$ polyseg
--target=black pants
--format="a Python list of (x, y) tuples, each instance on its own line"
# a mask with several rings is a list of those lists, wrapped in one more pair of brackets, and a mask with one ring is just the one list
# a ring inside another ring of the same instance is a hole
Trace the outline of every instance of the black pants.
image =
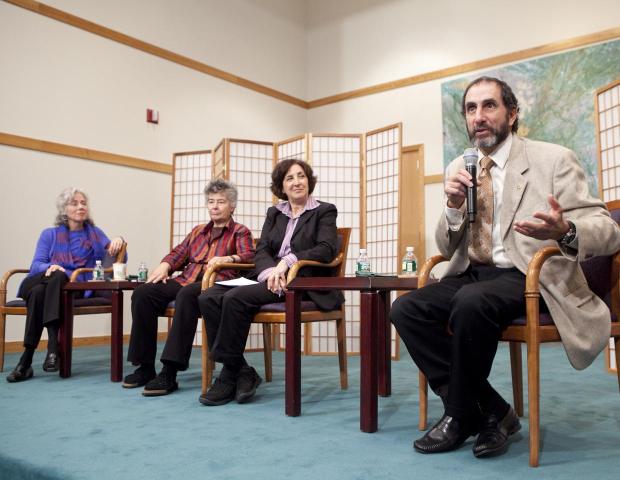
[(198, 299), (199, 309), (205, 321), (211, 357), (216, 361), (220, 362), (234, 370), (245, 363), (243, 355), (253, 316), (257, 313), (261, 306), (266, 304), (284, 301), (284, 297), (279, 296), (268, 290), (266, 283), (259, 283), (252, 285), (232, 288), (219, 285), (216, 285), (200, 295)]
[(26, 301), (27, 307), (27, 312), (23, 345), (27, 348), (31, 348), (36, 349), (40, 340), (44, 326), (48, 325), (55, 322), (59, 324), (62, 318), (61, 311), (61, 296), (62, 288), (68, 281), (67, 275), (61, 271), (56, 270), (49, 276), (45, 276), (45, 272), (25, 278), (17, 295)]
[(128, 360), (135, 365), (142, 364), (154, 364), (156, 355), (158, 316), (162, 315), (170, 302), (175, 300), (175, 313), (162, 356), (162, 362), (169, 361), (173, 362), (178, 370), (183, 370), (187, 369), (200, 312), (198, 308), (197, 298), (201, 290), (201, 283), (197, 282), (184, 286), (173, 280), (169, 280), (165, 283), (147, 283), (134, 290), (131, 307), (132, 313), (132, 326), (128, 354)]
[(516, 318), (525, 314), (525, 276), (515, 268), (504, 269), (491, 266), (478, 266), (470, 268), (462, 275), (446, 277), (440, 281), (400, 297), (393, 304), (390, 317), (415, 363), (427, 377), (431, 388), (436, 392), (448, 390), (446, 414), (460, 418), (470, 418), (480, 410), (499, 413), (507, 410), (508, 405), (498, 393), (492, 388), (487, 379), (489, 375), (502, 331)]

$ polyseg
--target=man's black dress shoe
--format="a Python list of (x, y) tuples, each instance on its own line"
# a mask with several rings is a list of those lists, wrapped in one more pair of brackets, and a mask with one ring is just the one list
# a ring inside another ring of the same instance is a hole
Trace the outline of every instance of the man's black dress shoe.
[(480, 432), (473, 447), (473, 452), (476, 457), (485, 457), (503, 453), (507, 450), (509, 436), (515, 433), (521, 429), (521, 424), (513, 408), (511, 406), (507, 413), (501, 420), (494, 414), (487, 416), (483, 421)]
[(45, 372), (55, 372), (59, 370), (59, 361), (58, 354), (53, 352), (47, 352), (45, 359), (43, 363), (43, 367), (42, 367)]
[(31, 366), (25, 367), (19, 363), (15, 368), (6, 378), (7, 382), (14, 383), (24, 381), (29, 379), (33, 377), (33, 370)]
[(471, 428), (458, 419), (444, 414), (444, 416), (421, 438), (415, 441), (413, 445), (415, 450), (421, 453), (437, 453), (451, 451), (461, 446), (471, 433)]

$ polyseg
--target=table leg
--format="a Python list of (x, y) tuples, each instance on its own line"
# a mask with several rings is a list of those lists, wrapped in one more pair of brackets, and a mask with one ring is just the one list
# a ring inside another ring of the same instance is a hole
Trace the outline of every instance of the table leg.
[(378, 300), (376, 308), (378, 355), (377, 361), (378, 377), (378, 395), (386, 397), (391, 395), (391, 324), (389, 320), (390, 296), (390, 292), (385, 290), (378, 293)]
[(74, 295), (72, 291), (64, 290), (62, 291), (63, 313), (63, 320), (59, 327), (59, 342), (60, 364), (59, 374), (61, 378), (67, 378), (71, 376), (72, 350), (73, 322), (73, 313)]
[(285, 306), (286, 310), (285, 318), (286, 324), (285, 372), (285, 413), (289, 416), (299, 416), (301, 413), (301, 316), (301, 293), (289, 290), (286, 294)]
[(123, 370), (123, 360), (122, 356), (123, 350), (123, 294), (122, 290), (112, 290), (112, 309), (111, 332), (111, 382), (119, 382), (122, 380)]
[(378, 420), (377, 381), (377, 323), (376, 315), (378, 300), (378, 292), (364, 292), (360, 294), (361, 300), (360, 304), (361, 322), (360, 343), (361, 357), (360, 361), (361, 365), (360, 418), (360, 429), (364, 432), (371, 433), (377, 431)]

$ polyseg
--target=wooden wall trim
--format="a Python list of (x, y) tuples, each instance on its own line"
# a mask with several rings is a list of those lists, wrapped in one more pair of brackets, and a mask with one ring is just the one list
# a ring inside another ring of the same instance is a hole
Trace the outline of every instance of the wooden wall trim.
[[(105, 346), (111, 344), (111, 336), (74, 337), (72, 343), (74, 348), (89, 346)], [(11, 353), (21, 352), (24, 350), (23, 345), (23, 341), (18, 341), (5, 342), (5, 353)], [(47, 347), (47, 340), (40, 340), (37, 350), (40, 351), (45, 351)], [(157, 337), (157, 341), (165, 341), (167, 338), (167, 332), (158, 332)], [(129, 344), (130, 335), (123, 335), (123, 344)]]
[(168, 174), (172, 174), (172, 165), (121, 155), (80, 147), (63, 144), (0, 132), (0, 144), (20, 148), (77, 158), (128, 167)]
[(34, 0), (5, 0), (6, 2), (58, 21), (125, 45), (183, 66), (271, 97), (304, 108), (308, 108), (306, 101), (227, 72), (201, 62), (154, 45), (71, 14)]
[(306, 109), (311, 109), (351, 99), (375, 94), (495, 66), (591, 45), (620, 38), (620, 27), (571, 38), (480, 60), (382, 83), (309, 101), (292, 96), (190, 58), (148, 43), (34, 0), (3, 0), (6, 2), (33, 12), (117, 42), (194, 70)]
[(383, 83), (309, 101), (308, 108), (310, 109), (351, 99), (380, 93), (409, 86), (491, 67), (567, 50), (620, 38), (620, 27), (594, 33), (509, 53), (459, 65)]
[(439, 183), (443, 183), (443, 174), (437, 174), (433, 175), (428, 175), (424, 177), (424, 183), (425, 185)]

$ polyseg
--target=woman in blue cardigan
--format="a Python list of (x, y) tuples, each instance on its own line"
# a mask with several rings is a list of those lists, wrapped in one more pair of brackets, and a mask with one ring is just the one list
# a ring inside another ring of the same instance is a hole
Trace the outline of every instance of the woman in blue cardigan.
[[(27, 313), (24, 340), (24, 352), (15, 368), (7, 377), (7, 382), (20, 382), (33, 377), (32, 360), (45, 326), (48, 331), (48, 348), (43, 367), (46, 372), (58, 371), (58, 331), (60, 319), (61, 289), (75, 269), (86, 267), (93, 268), (96, 260), (103, 259), (106, 249), (111, 256), (117, 254), (123, 243), (122, 238), (117, 237), (110, 241), (103, 231), (95, 226), (89, 215), (88, 199), (85, 193), (79, 189), (70, 187), (62, 191), (56, 202), (58, 213), (55, 227), (47, 228), (40, 235), (29, 273), (20, 286), (18, 295), (27, 302)], [(80, 276), (79, 281), (87, 280), (86, 276)]]

